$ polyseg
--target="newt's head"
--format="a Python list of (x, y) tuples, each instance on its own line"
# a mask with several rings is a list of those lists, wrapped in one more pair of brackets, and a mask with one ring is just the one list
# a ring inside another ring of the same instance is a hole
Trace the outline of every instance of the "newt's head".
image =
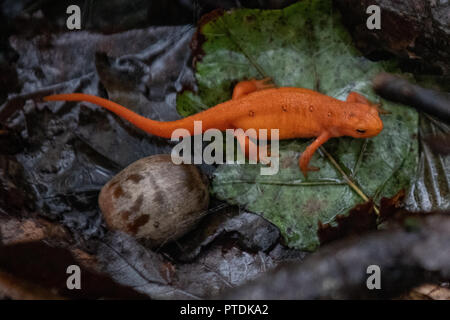
[(347, 108), (344, 112), (344, 121), (343, 128), (340, 128), (342, 133), (347, 136), (350, 136), (356, 138), (366, 138), (373, 137), (377, 135), (382, 131), (383, 127), (383, 123), (379, 115), (378, 109), (374, 106), (361, 103), (350, 103), (352, 104), (347, 104)]

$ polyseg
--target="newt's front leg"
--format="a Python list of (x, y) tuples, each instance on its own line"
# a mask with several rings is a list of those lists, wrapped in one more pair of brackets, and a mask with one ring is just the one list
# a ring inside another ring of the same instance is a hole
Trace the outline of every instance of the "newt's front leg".
[(331, 138), (331, 135), (327, 132), (325, 131), (318, 137), (316, 139), (312, 144), (308, 146), (302, 154), (299, 160), (299, 166), (305, 177), (306, 179), (308, 171), (317, 171), (320, 169), (316, 167), (308, 167), (311, 158), (317, 149), (329, 139)]
[(347, 95), (346, 102), (353, 102), (362, 103), (367, 105), (371, 105), (374, 103), (371, 103), (366, 97), (356, 92), (352, 91)]
[(390, 112), (382, 108), (380, 103), (374, 103), (370, 101), (365, 97), (358, 93), (353, 91), (348, 94), (348, 95), (346, 99), (346, 102), (353, 102), (362, 103), (370, 106), (376, 109), (379, 114), (390, 114)]

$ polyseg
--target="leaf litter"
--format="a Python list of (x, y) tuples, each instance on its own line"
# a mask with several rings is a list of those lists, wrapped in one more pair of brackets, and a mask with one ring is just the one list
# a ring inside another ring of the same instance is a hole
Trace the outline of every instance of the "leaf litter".
[[(108, 35), (85, 32), (19, 36), (10, 37), (10, 45), (19, 53), (16, 67), (19, 86), (15, 86), (8, 98), (0, 107), (0, 140), (1, 182), (0, 210), (4, 224), (0, 239), (3, 245), (24, 245), (26, 249), (35, 246), (35, 240), (56, 241), (53, 245), (69, 249), (74, 258), (88, 257), (90, 267), (112, 278), (115, 285), (135, 288), (127, 294), (121, 292), (120, 297), (145, 295), (154, 298), (183, 298), (194, 299), (212, 296), (243, 283), (287, 261), (301, 261), (308, 255), (304, 251), (287, 248), (280, 244), (279, 229), (258, 215), (215, 202), (200, 227), (192, 232), (176, 251), (173, 243), (154, 252), (126, 235), (105, 230), (96, 202), (100, 187), (126, 165), (144, 156), (170, 151), (171, 145), (167, 141), (146, 135), (106, 111), (81, 103), (61, 103), (51, 106), (36, 102), (41, 97), (52, 92), (84, 92), (114, 99), (144, 115), (158, 120), (172, 120), (179, 117), (176, 111), (175, 98), (180, 91), (189, 96), (188, 88), (206, 90), (201, 78), (197, 87), (190, 64), (191, 58), (188, 47), (194, 31), (191, 26), (174, 27), (152, 27)], [(46, 283), (32, 276), (25, 277), (17, 266), (17, 282)], [(218, 86), (228, 92), (222, 96), (215, 93), (216, 98), (226, 99), (231, 89), (232, 78), (228, 84)], [(18, 238), (5, 235), (5, 226), (12, 230), (22, 230)], [(301, 146), (287, 142), (293, 148), (288, 154), (291, 158), (301, 151)], [(346, 183), (337, 178), (319, 182), (340, 185)], [(51, 259), (54, 251), (43, 248), (43, 256)], [(35, 218), (36, 213), (50, 221), (44, 223)], [(68, 232), (74, 239), (57, 240)], [(34, 231), (29, 234), (23, 232), (23, 228), (28, 225)], [(210, 107), (195, 95), (191, 95), (201, 105)], [(295, 184), (299, 182), (286, 179), (278, 182)], [(91, 293), (91, 298), (100, 297), (102, 293)], [(201, 168), (211, 174), (215, 168)], [(220, 217), (214, 207), (222, 208)], [(61, 251), (54, 258), (67, 255)], [(11, 219), (11, 215), (22, 217), (18, 220)], [(6, 261), (0, 269), (8, 268)]]

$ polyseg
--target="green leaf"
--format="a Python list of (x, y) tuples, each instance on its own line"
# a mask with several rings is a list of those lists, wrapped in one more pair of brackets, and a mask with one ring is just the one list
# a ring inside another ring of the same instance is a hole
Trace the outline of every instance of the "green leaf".
[[(313, 251), (319, 244), (317, 233), (319, 222), (332, 224), (336, 215), (345, 214), (358, 203), (364, 202), (361, 195), (374, 198), (376, 202), (382, 197), (392, 196), (401, 189), (407, 188), (416, 171), (418, 155), (418, 115), (414, 109), (382, 100), (383, 108), (392, 113), (382, 116), (385, 128), (380, 135), (371, 139), (356, 139), (345, 137), (331, 140), (311, 159), (311, 164), (322, 169), (318, 172), (311, 172), (305, 180), (298, 167), (298, 157), (312, 139), (299, 139), (280, 142), (280, 171), (274, 176), (260, 176), (260, 165), (221, 165), (216, 171), (212, 186), (213, 192), (217, 197), (260, 214), (279, 227), (288, 246)], [(305, 0), (282, 10), (259, 10), (241, 9), (229, 12), (203, 25), (200, 32), (206, 39), (202, 46), (204, 56), (197, 64), (196, 76), (199, 90), (196, 94), (186, 91), (178, 97), (177, 104), (183, 115), (193, 114), (230, 98), (234, 84), (243, 79), (271, 77), (278, 86), (293, 86), (313, 89), (342, 100), (351, 91), (357, 91), (373, 101), (381, 101), (371, 90), (371, 78), (380, 71), (396, 71), (394, 63), (373, 62), (366, 59), (353, 46), (349, 35), (342, 24), (340, 16), (332, 7), (331, 0)], [(350, 188), (349, 179), (355, 186)]]

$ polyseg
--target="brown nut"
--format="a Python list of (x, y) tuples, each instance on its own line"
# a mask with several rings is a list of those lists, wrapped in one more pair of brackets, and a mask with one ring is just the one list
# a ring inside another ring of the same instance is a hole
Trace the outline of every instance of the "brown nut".
[(186, 164), (176, 165), (172, 162), (170, 155), (155, 155), (138, 160), (127, 167), (110, 180), (102, 189), (99, 196), (99, 205), (105, 220), (109, 228), (126, 232), (140, 239), (146, 239), (147, 244), (157, 246), (180, 237), (193, 228), (198, 220), (203, 216), (209, 205), (209, 198), (208, 183), (206, 177), (193, 165)]

